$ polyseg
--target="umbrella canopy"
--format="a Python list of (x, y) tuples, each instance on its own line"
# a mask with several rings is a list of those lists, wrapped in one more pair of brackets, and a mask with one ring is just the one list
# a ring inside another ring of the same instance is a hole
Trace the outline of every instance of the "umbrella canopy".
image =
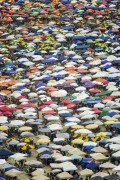
[(93, 174), (93, 171), (89, 169), (85, 169), (81, 171), (80, 170), (80, 174), (83, 178), (83, 176), (87, 177), (85, 176), (89, 176)]
[(67, 172), (64, 172), (57, 174), (57, 177), (60, 179), (66, 179), (74, 177), (73, 176)]

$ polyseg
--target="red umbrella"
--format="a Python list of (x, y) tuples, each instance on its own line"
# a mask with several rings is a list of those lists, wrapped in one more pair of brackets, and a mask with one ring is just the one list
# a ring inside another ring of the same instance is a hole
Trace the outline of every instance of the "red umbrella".
[(38, 107), (41, 109), (48, 107), (50, 106), (44, 105)]
[(51, 101), (47, 101), (42, 104), (48, 105), (52, 104), (56, 104), (56, 102)]
[(10, 109), (6, 106), (2, 106), (1, 108), (0, 106), (0, 110), (4, 112), (9, 110)]
[(14, 107), (10, 108), (9, 109), (10, 112), (16, 111), (16, 108), (12, 108)]
[(0, 105), (4, 105), (4, 102), (0, 101)]
[(9, 17), (9, 18), (4, 21), (7, 23), (12, 23), (13, 21), (13, 19)]
[(4, 115), (12, 115), (12, 112), (7, 111), (2, 114)]
[(0, 116), (3, 116), (3, 114), (4, 113), (0, 112)]
[(25, 107), (21, 105), (22, 106), (17, 106), (17, 109), (23, 109)]
[(47, 114), (53, 115), (57, 113), (53, 111), (48, 111), (46, 112), (42, 112), (47, 115), (49, 115)]
[(66, 106), (68, 107), (66, 108), (71, 109), (76, 107), (76, 104), (70, 104)]
[(25, 107), (31, 107), (35, 108), (37, 106), (34, 104), (31, 103), (23, 105)]
[(29, 21), (34, 20), (36, 19), (33, 17), (29, 17), (28, 19)]
[(10, 14), (4, 13), (6, 14), (3, 14), (4, 17), (10, 17)]
[(103, 111), (101, 111), (97, 108), (92, 108), (92, 112), (93, 111), (96, 113), (94, 114), (99, 114)]
[(63, 99), (62, 104), (68, 104), (72, 103), (72, 101), (68, 99), (64, 100)]
[(100, 90), (96, 88), (97, 89), (93, 88), (88, 91), (92, 93), (93, 93), (97, 94), (95, 93), (100, 93), (102, 91)]
[(23, 98), (27, 98), (26, 97), (21, 95), (22, 96), (20, 96), (15, 99), (19, 100)]
[(102, 99), (103, 101), (106, 100), (112, 100), (116, 97), (112, 96), (109, 96), (105, 97)]

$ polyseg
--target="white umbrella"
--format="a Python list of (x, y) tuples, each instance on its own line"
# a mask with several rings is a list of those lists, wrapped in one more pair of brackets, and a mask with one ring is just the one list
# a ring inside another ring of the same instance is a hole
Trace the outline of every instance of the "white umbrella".
[(75, 117), (70, 117), (66, 118), (67, 121), (74, 122), (80, 122), (80, 119), (79, 119)]
[(120, 144), (110, 144), (109, 146), (111, 150), (116, 151), (118, 151), (120, 148)]
[(5, 116), (0, 116), (0, 124), (4, 124), (8, 122), (8, 120), (6, 119), (9, 119)]
[(80, 129), (76, 131), (75, 130), (75, 134), (81, 133), (82, 134), (91, 134), (93, 132), (87, 129)]
[(49, 116), (45, 118), (49, 121), (59, 121), (60, 119), (60, 117), (58, 116), (49, 115)]
[(120, 165), (117, 166), (111, 170), (115, 171), (118, 171), (119, 173), (120, 169)]
[(62, 126), (59, 124), (53, 124), (48, 126), (51, 131), (62, 130)]
[(57, 91), (56, 91), (52, 93), (51, 94), (52, 97), (63, 97), (67, 95), (67, 91), (63, 90), (59, 90)]
[(97, 143), (90, 141), (89, 142), (85, 142), (83, 145), (84, 147), (87, 146), (97, 146)]
[(113, 157), (119, 158), (120, 156), (120, 151), (116, 151), (118, 152), (112, 154)]
[(37, 97), (37, 93), (32, 92), (27, 95), (31, 98)]
[(75, 90), (79, 92), (85, 91), (87, 89), (85, 88), (86, 87), (80, 86), (75, 89)]
[(93, 106), (96, 108), (104, 108), (105, 106), (105, 105), (101, 103), (98, 103)]
[(102, 164), (101, 163), (100, 168), (108, 169), (112, 169), (116, 167), (117, 166), (109, 162), (107, 162)]
[(24, 121), (20, 120), (14, 120), (10, 122), (10, 125), (15, 126), (22, 126), (26, 123)]
[(77, 170), (77, 168), (73, 163), (69, 162), (66, 162), (62, 163), (63, 172), (64, 171), (73, 171)]

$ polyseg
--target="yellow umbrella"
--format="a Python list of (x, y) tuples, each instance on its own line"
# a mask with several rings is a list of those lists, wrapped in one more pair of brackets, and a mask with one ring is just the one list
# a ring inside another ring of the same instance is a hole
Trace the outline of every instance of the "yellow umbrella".
[(37, 142), (37, 143), (42, 144), (47, 144), (51, 141), (50, 140), (49, 138), (42, 138), (44, 139), (39, 139)]
[(9, 129), (8, 126), (0, 126), (0, 131), (7, 131)]
[(73, 129), (83, 129), (84, 127), (85, 126), (78, 125), (74, 125), (70, 127)]
[(118, 112), (119, 114), (120, 111), (118, 110), (111, 110), (108, 112)]
[(27, 126), (22, 126), (24, 127), (20, 127), (19, 130), (20, 131), (31, 131), (33, 129), (31, 127)]
[(72, 144), (83, 144), (85, 142), (81, 139), (77, 139), (79, 138), (75, 139), (72, 141)]
[(108, 134), (105, 132), (101, 132), (96, 134), (97, 137), (101, 137), (102, 135), (104, 137)]
[(118, 121), (118, 119), (116, 118), (110, 117), (106, 117), (105, 120), (110, 121)]
[(94, 129), (98, 128), (98, 125), (96, 124), (92, 124), (88, 125), (84, 128), (90, 129)]
[(110, 125), (116, 123), (113, 121), (107, 121), (103, 124), (108, 125)]

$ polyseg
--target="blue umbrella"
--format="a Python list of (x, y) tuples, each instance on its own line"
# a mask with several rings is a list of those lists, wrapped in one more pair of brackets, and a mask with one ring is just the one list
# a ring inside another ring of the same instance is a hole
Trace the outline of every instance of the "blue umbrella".
[(59, 79), (64, 79), (66, 77), (61, 75), (57, 75), (53, 77)]
[(1, 177), (0, 176), (0, 180), (7, 180), (5, 178)]
[(1, 149), (0, 152), (0, 156), (9, 156), (13, 155), (13, 152), (9, 151), (10, 150)]
[(112, 127), (116, 128), (120, 128), (120, 124), (119, 123), (117, 124), (113, 124)]
[(72, 114), (70, 113), (64, 113), (59, 115), (62, 117), (72, 117)]
[(94, 148), (96, 146), (91, 146), (93, 145), (89, 146), (87, 146), (86, 145), (85, 150), (90, 150)]
[(35, 50), (34, 53), (34, 55), (41, 55), (41, 52), (39, 50)]
[(87, 162), (92, 161), (92, 158), (83, 158), (82, 161), (84, 163), (89, 163)]
[(86, 40), (93, 40), (93, 41), (97, 38), (94, 36), (88, 36), (87, 35)]
[(42, 83), (42, 82), (36, 85), (37, 88), (43, 86), (47, 86), (47, 84), (46, 83)]
[(83, 46), (76, 46), (75, 49), (86, 49), (90, 46), (86, 45), (81, 45)]
[(89, 169), (94, 169), (99, 167), (99, 164), (98, 164), (93, 161), (94, 162), (89, 163), (86, 167)]
[(86, 103), (89, 104), (96, 104), (102, 102), (101, 100), (87, 100)]
[(13, 70), (9, 70), (6, 72), (5, 73), (9, 75), (10, 74), (16, 74), (17, 72)]
[(53, 153), (47, 150), (45, 151), (44, 151), (39, 154), (44, 155), (46, 154), (49, 155), (53, 154)]
[(108, 64), (102, 67), (104, 68), (102, 69), (106, 69), (104, 70), (111, 68), (112, 66)]
[(118, 115), (118, 113), (116, 112), (111, 112), (107, 115), (111, 117), (112, 117), (116, 115)]
[(76, 45), (80, 45), (84, 43), (85, 42), (79, 41), (75, 42), (78, 44)]
[(120, 65), (120, 60), (115, 60), (114, 63)]
[(50, 148), (46, 145), (40, 145), (39, 144), (38, 149), (43, 148)]
[(73, 36), (73, 40), (83, 40), (87, 37), (84, 36)]
[(53, 63), (57, 60), (51, 59), (46, 59), (48, 60), (43, 60), (42, 63), (44, 64), (49, 63)]
[(20, 170), (14, 166), (9, 167), (4, 169), (5, 173), (7, 171), (13, 170), (11, 169)]
[(51, 77), (43, 77), (42, 80), (48, 81), (54, 79)]
[(63, 29), (66, 30), (70, 30), (74, 29), (74, 26), (64, 26)]
[(51, 157), (51, 155), (47, 154), (42, 155), (40, 158), (43, 159), (50, 159)]

